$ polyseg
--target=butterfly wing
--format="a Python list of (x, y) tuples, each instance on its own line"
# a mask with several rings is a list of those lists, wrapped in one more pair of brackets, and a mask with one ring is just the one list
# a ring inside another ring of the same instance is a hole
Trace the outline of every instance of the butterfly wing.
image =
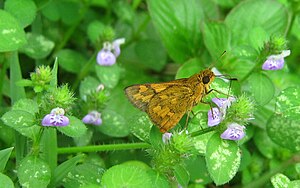
[(169, 82), (149, 84), (136, 85), (130, 86), (125, 89), (126, 94), (132, 104), (143, 111), (147, 112), (152, 122), (158, 126), (159, 126), (161, 132), (165, 132), (172, 128), (179, 122), (182, 117), (186, 112), (191, 109), (194, 103), (193, 91), (186, 83), (187, 79), (180, 79)]

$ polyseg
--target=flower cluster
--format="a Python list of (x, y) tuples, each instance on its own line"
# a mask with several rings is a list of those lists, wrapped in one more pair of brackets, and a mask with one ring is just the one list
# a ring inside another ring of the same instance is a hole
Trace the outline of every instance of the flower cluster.
[(113, 41), (112, 43), (108, 42), (104, 42), (103, 44), (103, 48), (98, 52), (97, 57), (97, 62), (99, 65), (106, 66), (111, 66), (116, 63), (116, 58), (120, 55), (121, 51), (120, 49), (120, 45), (125, 43), (125, 39), (124, 38), (120, 38)]
[(69, 118), (65, 116), (64, 115), (65, 112), (64, 109), (58, 107), (51, 110), (50, 114), (48, 114), (43, 118), (42, 123), (43, 126), (65, 126), (69, 125)]
[[(219, 125), (225, 118), (226, 113), (228, 108), (231, 106), (232, 102), (236, 101), (237, 100), (233, 97), (228, 97), (230, 98), (213, 98), (212, 101), (218, 106), (213, 108), (208, 112), (208, 126), (212, 127), (213, 126)], [(238, 124), (239, 123), (233, 122), (231, 122), (226, 125), (227, 129), (221, 134), (221, 138), (223, 139), (234, 140), (238, 140), (242, 139), (245, 135), (244, 131), (245, 127)]]

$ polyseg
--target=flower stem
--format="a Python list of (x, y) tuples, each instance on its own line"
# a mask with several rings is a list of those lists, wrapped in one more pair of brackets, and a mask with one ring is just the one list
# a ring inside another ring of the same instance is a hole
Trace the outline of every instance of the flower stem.
[(124, 144), (114, 144), (102, 145), (88, 146), (74, 147), (70, 147), (58, 148), (58, 154), (76, 153), (81, 152), (94, 152), (105, 151), (120, 150), (137, 149), (141, 149), (150, 148), (150, 145), (147, 143), (128, 143)]
[(195, 137), (201, 135), (215, 130), (215, 127), (210, 127), (197, 131), (190, 133), (191, 137)]

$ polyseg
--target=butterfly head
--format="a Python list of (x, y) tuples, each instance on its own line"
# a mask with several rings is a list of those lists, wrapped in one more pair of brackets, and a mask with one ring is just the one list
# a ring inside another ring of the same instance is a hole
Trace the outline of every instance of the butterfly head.
[(215, 74), (209, 69), (207, 69), (202, 71), (201, 71), (199, 75), (198, 73), (198, 79), (200, 82), (201, 83), (205, 85), (209, 85), (214, 79), (215, 78)]

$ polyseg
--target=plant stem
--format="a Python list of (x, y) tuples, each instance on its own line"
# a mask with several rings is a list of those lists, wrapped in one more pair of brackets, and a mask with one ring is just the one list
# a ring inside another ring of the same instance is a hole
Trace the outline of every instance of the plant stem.
[(76, 153), (81, 152), (94, 152), (105, 151), (120, 150), (137, 149), (141, 149), (150, 148), (150, 145), (147, 143), (128, 143), (124, 144), (114, 144), (102, 145), (88, 146), (74, 147), (70, 147), (58, 148), (58, 154)]
[(215, 130), (215, 127), (210, 127), (197, 131), (190, 133), (191, 137), (195, 137), (201, 135)]

